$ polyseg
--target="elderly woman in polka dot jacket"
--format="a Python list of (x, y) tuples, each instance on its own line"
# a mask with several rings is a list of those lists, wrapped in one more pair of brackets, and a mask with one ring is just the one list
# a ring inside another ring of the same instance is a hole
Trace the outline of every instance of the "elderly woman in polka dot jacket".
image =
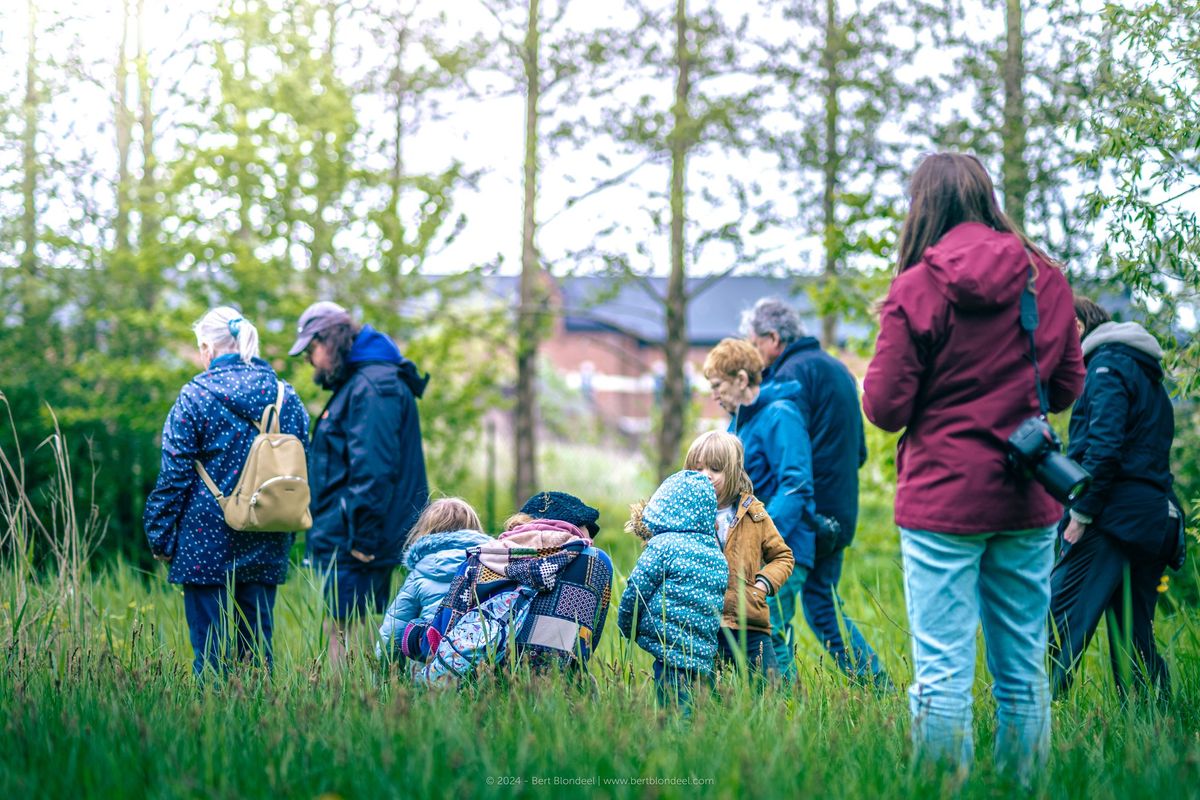
[[(278, 378), (268, 363), (260, 358), (257, 329), (232, 308), (222, 307), (209, 311), (194, 328), (204, 370), (183, 387), (165, 422), (162, 437), (162, 463), (156, 486), (147, 500), (143, 522), (154, 557), (170, 564), (169, 582), (183, 585), (185, 613), (194, 654), (193, 669), (198, 676), (206, 667), (219, 671), (225, 668), (229, 633), (224, 626), (227, 619), (237, 620), (237, 656), (243, 659), (258, 650), (270, 666), (274, 600), (277, 585), (285, 581), (293, 533), (236, 532), (226, 524), (221, 507), (203, 483), (193, 462), (199, 461), (222, 492), (230, 492), (247, 457), (265, 408), (277, 400)], [(308, 449), (308, 414), (293, 388), (285, 383), (280, 422), (280, 432), (297, 436)]]

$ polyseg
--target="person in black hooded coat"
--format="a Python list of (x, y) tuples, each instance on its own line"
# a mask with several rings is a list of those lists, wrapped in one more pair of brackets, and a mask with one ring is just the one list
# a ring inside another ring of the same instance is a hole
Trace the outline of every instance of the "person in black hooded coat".
[[(1063, 552), (1052, 573), (1050, 646), (1054, 695), (1061, 695), (1072, 683), (1073, 671), (1105, 613), (1109, 613), (1110, 658), (1118, 689), (1124, 695), (1128, 675), (1143, 687), (1149, 682), (1165, 695), (1169, 688), (1169, 672), (1154, 642), (1153, 621), (1160, 583), (1166, 566), (1177, 557), (1181, 519), (1178, 501), (1173, 494), (1169, 459), (1174, 433), (1173, 408), (1163, 381), (1162, 351), (1157, 341), (1137, 323), (1113, 323), (1103, 309), (1084, 297), (1075, 300), (1087, 372), (1084, 389), (1071, 414), (1067, 454), (1091, 473), (1093, 482), (1063, 519)], [(1123, 652), (1128, 640), (1135, 653)], [(1129, 590), (1126, 603), (1126, 574)]]
[(297, 338), (289, 354), (305, 354), (314, 368), (314, 381), (333, 392), (315, 425), (309, 463), (313, 525), (307, 536), (307, 554), (316, 567), (326, 572), (326, 591), (332, 619), (329, 655), (334, 662), (342, 661), (347, 623), (369, 613), (382, 614), (391, 597), (390, 578), (410, 531), (429, 498), (416, 398), (422, 397), (427, 381), (390, 338), (367, 325), (358, 326), (340, 305), (322, 301), (309, 307), (300, 318)]

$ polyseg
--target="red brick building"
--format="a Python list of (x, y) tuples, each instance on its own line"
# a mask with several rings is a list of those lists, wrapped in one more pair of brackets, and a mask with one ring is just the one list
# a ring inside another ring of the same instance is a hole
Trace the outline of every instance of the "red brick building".
[[(665, 278), (620, 284), (603, 277), (570, 277), (555, 281), (550, 298), (555, 314), (553, 334), (541, 344), (542, 358), (571, 393), (580, 413), (593, 415), (600, 426), (634, 437), (649, 430), (665, 365), (662, 343), (665, 336), (663, 297), (667, 288)], [(702, 417), (724, 420), (725, 415), (710, 398), (701, 370), (706, 354), (722, 337), (737, 336), (742, 314), (763, 296), (784, 297), (798, 309), (810, 333), (820, 329), (806, 291), (795, 279), (729, 276), (715, 280), (698, 278), (688, 281), (688, 292), (695, 292), (688, 309), (687, 330), (690, 345), (686, 370), (694, 395), (701, 403)], [(495, 278), (492, 289), (515, 299), (516, 278)], [(844, 322), (839, 327), (842, 336), (863, 337), (867, 332), (863, 325)]]

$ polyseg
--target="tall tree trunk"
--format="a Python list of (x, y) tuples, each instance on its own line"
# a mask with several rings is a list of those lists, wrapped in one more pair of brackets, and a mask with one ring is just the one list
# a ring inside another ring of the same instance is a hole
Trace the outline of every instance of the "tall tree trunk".
[(519, 505), (536, 489), (536, 378), (541, 296), (539, 259), (535, 241), (536, 231), (535, 208), (538, 172), (538, 104), (540, 97), (539, 0), (529, 0), (527, 29), (522, 52), (526, 86), (524, 173), (524, 204), (522, 242), (522, 268), (520, 282), (520, 298), (517, 326), (517, 385), (514, 417), (515, 461), (514, 500)]
[(405, 88), (405, 76), (403, 68), (403, 57), (407, 43), (407, 21), (403, 21), (397, 33), (395, 44), (395, 62), (391, 76), (391, 87), (394, 93), (394, 151), (389, 177), (389, 195), (386, 232), (390, 248), (387, 255), (388, 266), (398, 284), (403, 261), (404, 231), (400, 216), (400, 206), (403, 189), (404, 166), (403, 159), (403, 104)]
[[(835, 216), (835, 196), (840, 162), (837, 139), (837, 128), (840, 115), (838, 61), (841, 37), (836, 17), (837, 7), (836, 0), (826, 0), (826, 20), (824, 44), (821, 60), (824, 73), (824, 134), (822, 216), (824, 248), (823, 278), (827, 288), (836, 281), (840, 249), (839, 241), (840, 233)], [(837, 316), (833, 313), (825, 313), (822, 320), (822, 344), (826, 347), (836, 346)]]
[(140, 180), (138, 209), (140, 222), (139, 231), (139, 250), (144, 253), (154, 246), (159, 224), (159, 215), (157, 211), (156, 159), (154, 153), (155, 136), (154, 132), (155, 118), (152, 101), (152, 90), (148, 66), (148, 53), (145, 38), (145, 0), (136, 0), (137, 68), (139, 111), (139, 125), (141, 133), (142, 174)]
[(132, 148), (133, 116), (130, 110), (129, 94), (128, 35), (130, 23), (128, 0), (120, 0), (122, 28), (116, 62), (116, 84), (114, 118), (117, 152), (116, 213), (114, 224), (114, 250), (119, 253), (128, 251), (130, 244), (131, 186), (129, 160)]
[(1023, 88), (1024, 73), (1022, 19), (1021, 0), (1006, 0), (1007, 45), (1004, 63), (1004, 113), (1002, 134), (1003, 144), (1003, 185), (1006, 213), (1022, 230), (1025, 225), (1025, 211), (1026, 199), (1030, 189), (1030, 181), (1025, 157), (1026, 141), (1025, 107)]
[(36, 199), (38, 183), (37, 142), (39, 102), (37, 87), (37, 12), (35, 0), (28, 0), (27, 6), (28, 16), (26, 76), (26, 89), (23, 107), (22, 160), (22, 192), (23, 206), (21, 228), (23, 251), (20, 263), (24, 271), (31, 277), (35, 274), (37, 267), (36, 249), (38, 238)]
[(684, 434), (684, 426), (687, 416), (687, 402), (684, 367), (687, 354), (685, 267), (685, 190), (686, 162), (692, 136), (689, 111), (690, 75), (690, 57), (687, 38), (686, 0), (676, 0), (675, 19), (676, 46), (675, 59), (677, 68), (673, 114), (673, 129), (670, 135), (671, 171), (670, 199), (671, 215), (671, 269), (668, 282), (665, 311), (666, 333), (665, 350), (666, 370), (664, 375), (662, 416), (659, 434), (658, 471), (661, 480), (676, 469)]

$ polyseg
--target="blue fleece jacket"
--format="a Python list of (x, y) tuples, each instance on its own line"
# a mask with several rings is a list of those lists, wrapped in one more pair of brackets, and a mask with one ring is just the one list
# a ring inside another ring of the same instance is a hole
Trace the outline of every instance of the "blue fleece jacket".
[(478, 531), (462, 530), (428, 534), (417, 541), (405, 552), (404, 563), (409, 572), (402, 587), (386, 611), (379, 633), (379, 652), (389, 651), (394, 638), (403, 631), (408, 622), (430, 617), (440, 604), (458, 570), (467, 560), (467, 549), (492, 541), (492, 537)]
[(716, 496), (710, 481), (701, 473), (688, 470), (671, 475), (654, 494), (643, 511), (642, 520), (653, 534), (629, 577), (618, 611), (618, 626), (624, 636), (636, 638), (637, 644), (667, 666), (694, 672), (711, 672), (716, 651), (725, 591), (728, 584), (728, 568), (716, 537)]
[(806, 422), (798, 408), (803, 396), (801, 384), (792, 381), (763, 384), (756, 402), (739, 408), (730, 425), (729, 431), (736, 434), (742, 442), (745, 452), (745, 468), (753, 484), (756, 496), (763, 502), (770, 517), (793, 552), (796, 565), (811, 571), (814, 562), (816, 526), (811, 448)]

